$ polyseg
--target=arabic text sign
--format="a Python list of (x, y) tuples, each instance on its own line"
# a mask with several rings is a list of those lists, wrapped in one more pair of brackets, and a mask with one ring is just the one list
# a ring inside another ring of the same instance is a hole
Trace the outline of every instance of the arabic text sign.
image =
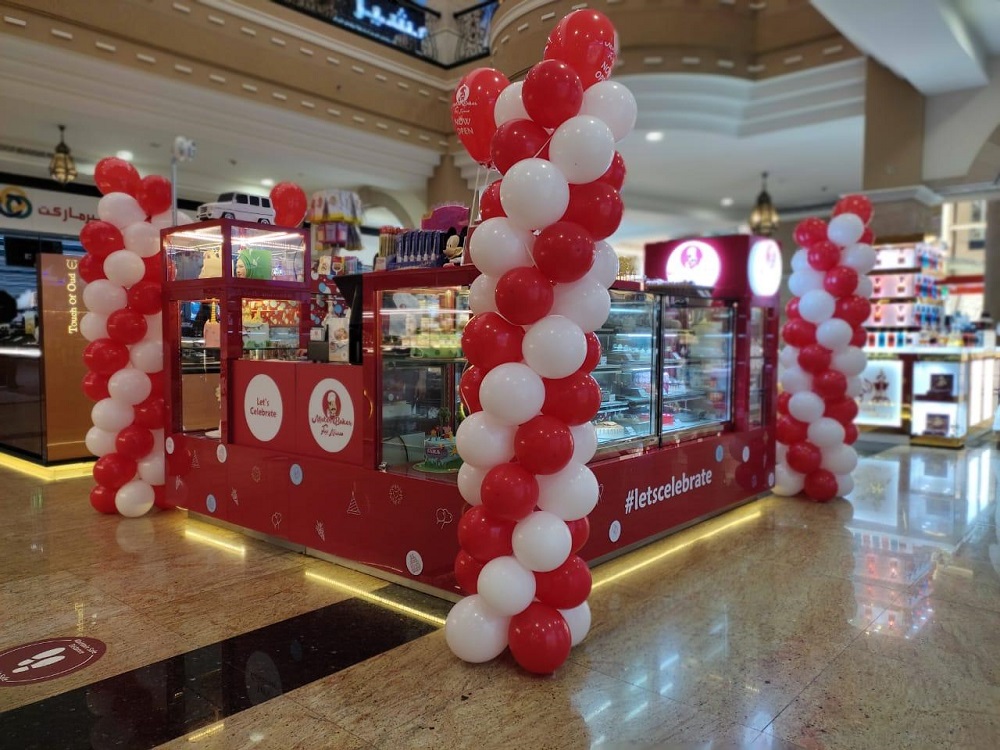
[(0, 229), (76, 236), (87, 221), (97, 219), (98, 197), (51, 191), (6, 184), (0, 184)]

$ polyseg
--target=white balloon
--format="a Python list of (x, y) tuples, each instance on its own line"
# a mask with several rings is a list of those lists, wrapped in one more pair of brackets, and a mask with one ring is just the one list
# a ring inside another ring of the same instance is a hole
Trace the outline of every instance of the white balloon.
[(162, 341), (163, 335), (163, 329), (162, 312), (157, 314), (144, 316), (147, 324), (147, 330), (142, 341)]
[(151, 430), (154, 438), (154, 446), (150, 454), (164, 455), (165, 431), (164, 429), (158, 429), (154, 430)]
[(104, 315), (108, 315), (116, 310), (124, 308), (127, 303), (127, 295), (125, 289), (120, 285), (105, 279), (98, 279), (87, 284), (84, 289), (83, 296), (84, 303), (89, 311)]
[(537, 373), (544, 378), (556, 379), (567, 377), (577, 371), (582, 365), (586, 357), (587, 344), (584, 332), (577, 324), (568, 318), (558, 315), (549, 315), (532, 325), (526, 333), (522, 345), (522, 352), (526, 363)]
[(520, 363), (505, 363), (497, 366), (488, 372), (481, 383), (479, 395), (483, 410), (489, 414), (500, 424), (518, 425), (528, 421), (540, 412), (545, 398), (545, 386), (541, 377), (527, 365)]
[(116, 508), (121, 515), (132, 518), (140, 517), (146, 513), (153, 507), (155, 495), (152, 487), (147, 482), (140, 480), (134, 480), (127, 483), (118, 489), (115, 498)]
[(851, 446), (840, 444), (833, 446), (823, 448), (822, 455), (821, 468), (828, 470), (837, 475), (849, 475), (857, 467), (858, 461), (857, 451)]
[[(169, 228), (174, 226), (172, 215), (172, 211), (168, 209), (167, 211), (156, 215), (151, 218), (149, 223), (157, 229)], [(182, 211), (178, 211), (177, 222), (177, 226), (193, 223), (194, 219), (189, 215)]]
[(494, 119), (497, 127), (511, 120), (518, 119), (531, 119), (525, 110), (521, 96), (523, 83), (519, 81), (508, 85), (499, 95), (494, 107)]
[(534, 574), (523, 566), (517, 559), (511, 556), (496, 557), (485, 564), (479, 575), (477, 582), (477, 593), (485, 601), (488, 606), (502, 616), (513, 616), (527, 608), (535, 597), (536, 585)]
[(798, 366), (798, 356), (801, 350), (797, 347), (789, 345), (785, 345), (779, 352), (779, 365), (784, 368), (792, 368)]
[(855, 487), (855, 483), (853, 479), (850, 475), (841, 475), (836, 476), (837, 482), (837, 495), (841, 497), (846, 497), (852, 493)]
[(861, 374), (864, 370), (867, 364), (867, 358), (863, 350), (858, 347), (850, 346), (842, 351), (835, 353), (832, 360), (832, 368), (841, 371), (847, 376), (856, 376)]
[(796, 365), (783, 369), (779, 376), (779, 381), (783, 390), (793, 394), (812, 391), (812, 375)]
[(495, 294), (497, 279), (486, 274), (481, 274), (472, 283), (470, 287), (469, 298), (469, 305), (472, 312), (477, 315), (497, 311)]
[(495, 217), (486, 220), (477, 227), (470, 240), (470, 250), (472, 261), (482, 273), (498, 279), (505, 273), (514, 268), (533, 265), (529, 250), (534, 240), (529, 232), (518, 228), (505, 217)]
[(588, 603), (586, 601), (576, 607), (571, 609), (562, 609), (558, 610), (566, 621), (571, 633), (571, 646), (575, 646), (582, 642), (588, 633), (591, 626), (592, 616)]
[(852, 327), (846, 321), (836, 318), (832, 318), (821, 323), (817, 326), (816, 335), (817, 342), (824, 347), (834, 352), (842, 351), (849, 346), (853, 335)]
[(845, 437), (845, 429), (837, 420), (827, 417), (822, 417), (809, 424), (807, 432), (808, 440), (820, 448), (832, 448), (839, 445), (843, 445)]
[(825, 408), (825, 402), (819, 395), (806, 391), (795, 393), (790, 398), (788, 406), (789, 412), (794, 418), (806, 423), (810, 424), (822, 418)]
[(149, 222), (133, 223), (126, 227), (123, 233), (125, 244), (125, 249), (130, 251), (141, 257), (152, 257), (160, 251), (160, 236), (159, 229)]
[(106, 221), (123, 230), (132, 224), (145, 221), (146, 217), (145, 211), (141, 207), (134, 197), (125, 193), (113, 192), (103, 196), (98, 203), (98, 215), (101, 220)]
[(619, 271), (619, 258), (613, 248), (608, 242), (602, 240), (595, 243), (595, 258), (592, 266), (584, 278), (595, 281), (607, 289), (616, 281)]
[(93, 424), (100, 429), (110, 432), (115, 433), (132, 424), (134, 417), (133, 407), (110, 398), (105, 398), (93, 405), (91, 415)]
[(107, 325), (107, 315), (93, 312), (87, 312), (80, 321), (80, 331), (84, 338), (89, 341), (93, 341), (100, 338), (108, 338)]
[(570, 426), (570, 431), (573, 437), (574, 443), (574, 452), (571, 460), (576, 463), (585, 464), (591, 460), (596, 452), (597, 448), (597, 438), (595, 425), (591, 422), (586, 422), (579, 425)]
[(789, 276), (788, 285), (789, 290), (792, 294), (801, 298), (805, 294), (810, 291), (823, 289), (824, 273), (816, 270), (810, 267), (800, 270), (796, 270)]
[(163, 346), (161, 341), (155, 340), (145, 340), (130, 346), (130, 361), (132, 366), (146, 373), (154, 373), (163, 370)]
[(867, 274), (874, 268), (877, 258), (876, 252), (871, 245), (863, 243), (858, 243), (845, 248), (842, 254), (841, 264), (853, 268), (861, 275)]
[(104, 272), (110, 282), (114, 283), (127, 288), (140, 281), (145, 273), (145, 265), (140, 257), (130, 250), (125, 249), (113, 252), (106, 257), (103, 266)]
[(800, 299), (798, 309), (802, 318), (814, 324), (820, 324), (832, 318), (836, 309), (836, 299), (824, 289), (814, 289), (804, 293)]
[(479, 468), (470, 463), (466, 462), (461, 465), (458, 473), (457, 482), (460, 493), (467, 503), (473, 506), (480, 505), (482, 501), (481, 496), (481, 488), (483, 480), (488, 472), (488, 469)]
[[(565, 214), (569, 201), (569, 186), (566, 178), (556, 166), (546, 159), (528, 158), (514, 164), (502, 178), (500, 190), (500, 199), (504, 212), (513, 224), (525, 230), (541, 229), (557, 221)], [(473, 242), (480, 228), (473, 235)]]
[(578, 115), (567, 120), (556, 129), (551, 137), (549, 149), (549, 159), (562, 173), (570, 184), (584, 184), (598, 179), (610, 168), (615, 154), (615, 139), (609, 126), (596, 117), (589, 115)]
[(856, 288), (854, 294), (866, 298), (871, 298), (874, 293), (874, 287), (872, 279), (867, 276), (860, 277)]
[(158, 454), (153, 451), (137, 463), (137, 473), (142, 480), (152, 485), (161, 485), (165, 483), (165, 457), (162, 453)]
[(111, 375), (108, 382), (108, 390), (111, 398), (131, 406), (135, 406), (148, 398), (152, 389), (152, 382), (146, 373), (140, 370), (126, 367)]
[(776, 463), (781, 464), (785, 464), (787, 454), (788, 446), (780, 442), (776, 442)]
[(593, 115), (608, 125), (616, 142), (626, 137), (635, 126), (637, 115), (637, 105), (634, 96), (626, 86), (611, 80), (603, 80), (589, 87), (585, 92), (580, 115)]
[(828, 222), (827, 235), (829, 240), (842, 247), (846, 247), (857, 243), (864, 232), (865, 224), (857, 215), (846, 213), (834, 217)]
[(599, 497), (599, 485), (592, 471), (585, 465), (571, 461), (565, 468), (554, 474), (537, 476), (539, 491), (538, 508), (543, 511), (547, 511), (566, 521), (573, 521), (585, 517), (596, 507)]
[(512, 539), (514, 555), (520, 563), (530, 570), (538, 572), (546, 572), (554, 570), (565, 562), (571, 553), (572, 543), (571, 533), (565, 522), (554, 514), (544, 511), (536, 511), (515, 525)]
[(847, 378), (847, 382), (846, 395), (853, 398), (857, 398), (863, 393), (863, 380), (858, 376), (852, 376)]
[(808, 261), (808, 251), (802, 248), (798, 248), (794, 253), (790, 262), (792, 272), (812, 269)]
[(116, 445), (115, 441), (117, 436), (116, 432), (104, 430), (96, 426), (89, 429), (85, 437), (85, 444), (88, 450), (94, 455), (99, 457), (116, 451)]
[(450, 611), (444, 628), (446, 641), (450, 649), (458, 658), (471, 663), (482, 663), (493, 659), (501, 654), (507, 646), (508, 630), (510, 619), (497, 613), (477, 594), (460, 600)]
[(773, 490), (774, 494), (782, 496), (790, 496), (795, 495), (801, 492), (804, 486), (804, 475), (789, 468), (782, 464), (778, 464), (775, 469), (775, 473), (776, 481)]
[(498, 464), (508, 462), (514, 455), (514, 438), (515, 428), (501, 423), (485, 412), (476, 412), (468, 417), (460, 424), (456, 434), (457, 449), (463, 460), (485, 470)]
[(577, 282), (556, 284), (554, 288), (554, 298), (551, 314), (564, 316), (574, 322), (585, 332), (600, 329), (609, 318), (611, 302), (608, 290), (598, 282), (584, 278)]

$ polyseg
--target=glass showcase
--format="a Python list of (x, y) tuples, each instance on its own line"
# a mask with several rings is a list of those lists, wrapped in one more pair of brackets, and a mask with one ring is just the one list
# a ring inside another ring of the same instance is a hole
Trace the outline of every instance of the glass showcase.
[(304, 231), (275, 229), (269, 225), (249, 226), (231, 222), (215, 222), (173, 232), (164, 239), (164, 248), (172, 280), (180, 281), (220, 279), (224, 277), (261, 281), (292, 282), (304, 282), (304, 267), (306, 260), (306, 237)]

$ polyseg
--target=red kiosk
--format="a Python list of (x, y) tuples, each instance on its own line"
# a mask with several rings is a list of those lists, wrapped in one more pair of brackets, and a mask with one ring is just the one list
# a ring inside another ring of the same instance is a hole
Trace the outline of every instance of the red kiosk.
[[(224, 220), (163, 230), (162, 241), (172, 278), (165, 280), (164, 347), (168, 368), (167, 498), (177, 506), (418, 586), (430, 587), (447, 596), (459, 594), (451, 568), (458, 549), (456, 527), (465, 506), (452, 469), (426, 461), (425, 441), (435, 426), (455, 428), (462, 415), (457, 386), (466, 361), (461, 356), (461, 332), (470, 317), (467, 290), (479, 271), (469, 266), (372, 273), (333, 279), (350, 306), (349, 363), (310, 363), (297, 359), (310, 337), (309, 306), (324, 287), (311, 274), (307, 232)], [(647, 245), (646, 274), (661, 280), (644, 285), (619, 281), (612, 289), (612, 314), (599, 336), (605, 353), (594, 374), (602, 389), (601, 413), (595, 419), (600, 447), (591, 465), (601, 486), (601, 500), (590, 517), (591, 537), (580, 554), (592, 564), (757, 497), (773, 485), (780, 251), (774, 241), (742, 235)], [(191, 324), (216, 299), (222, 309), (220, 346), (200, 339)], [(213, 377), (219, 382), (219, 417), (204, 418)], [(218, 420), (221, 437), (210, 437)]]

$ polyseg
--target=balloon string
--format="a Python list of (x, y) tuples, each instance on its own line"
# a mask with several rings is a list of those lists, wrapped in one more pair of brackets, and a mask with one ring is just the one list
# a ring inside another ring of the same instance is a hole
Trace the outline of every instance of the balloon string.
[(538, 158), (541, 153), (548, 147), (552, 139), (552, 135), (550, 133), (549, 137), (541, 147), (534, 155), (534, 158)]

